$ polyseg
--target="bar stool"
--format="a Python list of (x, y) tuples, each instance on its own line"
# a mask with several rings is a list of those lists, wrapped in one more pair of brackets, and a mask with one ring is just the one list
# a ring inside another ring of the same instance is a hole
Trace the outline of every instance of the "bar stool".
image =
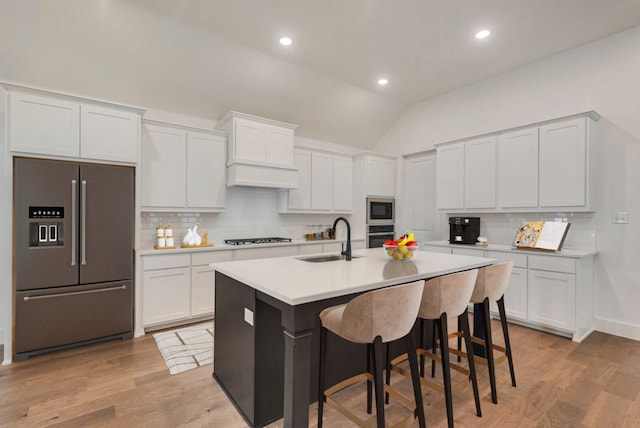
[[(445, 399), (447, 412), (448, 426), (453, 427), (454, 423), (453, 416), (452, 391), (466, 388), (471, 382), (475, 401), (477, 416), (481, 417), (481, 410), (475, 368), (474, 359), (470, 352), (468, 356), (468, 369), (461, 366), (450, 363), (448, 346), (447, 319), (453, 316), (458, 317), (458, 322), (461, 327), (467, 349), (471, 349), (471, 340), (467, 312), (468, 303), (474, 289), (478, 270), (474, 269), (467, 271), (445, 275), (426, 281), (418, 314), (421, 325), (421, 332), (424, 332), (424, 323), (428, 320), (432, 320), (440, 338), (441, 357), (436, 356), (435, 345), (436, 337), (434, 333), (434, 341), (433, 352), (424, 349), (424, 334), (421, 334), (420, 347), (417, 352), (421, 357), (421, 374), (424, 374), (424, 356), (442, 363), (443, 385), (421, 377), (420, 379), (422, 383), (434, 389), (445, 393)], [(407, 355), (401, 355), (390, 362), (392, 370), (407, 376), (406, 370), (397, 365), (407, 359)], [(466, 375), (466, 379), (454, 385), (451, 384), (451, 368)]]
[[(346, 304), (324, 309), (319, 315), (321, 323), (318, 410), (318, 428), (322, 428), (323, 406), (325, 402), (361, 427), (367, 426), (365, 422), (332, 398), (331, 395), (344, 388), (362, 381), (367, 381), (368, 392), (372, 381), (375, 391), (377, 428), (385, 427), (383, 389), (397, 397), (403, 405), (411, 408), (412, 412), (407, 418), (396, 426), (410, 426), (416, 414), (421, 428), (425, 428), (425, 421), (421, 390), (418, 373), (415, 340), (410, 333), (417, 317), (424, 281), (417, 281), (410, 283), (371, 291), (356, 297)], [(328, 330), (344, 339), (356, 343), (367, 344), (367, 360), (372, 362), (373, 368), (369, 372), (354, 376), (337, 384), (325, 391), (324, 380), (326, 368), (327, 336)], [(413, 356), (409, 361), (411, 369), (415, 404), (383, 382), (383, 344), (401, 338), (405, 339), (408, 354)]]
[[(491, 389), (492, 402), (497, 405), (497, 397), (495, 373), (495, 364), (504, 361), (506, 355), (508, 362), (511, 376), (512, 386), (516, 388), (516, 382), (508, 330), (504, 300), (504, 294), (509, 283), (514, 263), (511, 261), (480, 268), (473, 293), (469, 302), (482, 305), (481, 315), (485, 339), (473, 337), (472, 342), (484, 345), (486, 358), (477, 357), (478, 361), (488, 365)], [(496, 302), (498, 309), (505, 343), (504, 347), (493, 344), (490, 313), (490, 306), (491, 302)], [(494, 358), (494, 349), (503, 354), (498, 359)]]

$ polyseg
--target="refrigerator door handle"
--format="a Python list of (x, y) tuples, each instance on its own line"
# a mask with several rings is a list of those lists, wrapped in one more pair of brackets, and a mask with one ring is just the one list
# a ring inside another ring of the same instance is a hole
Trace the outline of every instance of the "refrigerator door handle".
[(77, 209), (76, 205), (77, 197), (77, 180), (71, 180), (71, 267), (76, 265), (76, 246), (77, 214), (76, 216)]
[(101, 289), (81, 291), (74, 292), (53, 294), (43, 295), (27, 296), (23, 297), (24, 301), (47, 299), (80, 295), (99, 293), (115, 291), (124, 290), (128, 289), (126, 285), (117, 286)]
[(81, 186), (82, 184), (81, 191), (81, 239), (81, 264), (86, 265), (86, 210), (87, 205), (86, 201), (87, 187), (87, 181), (82, 179)]

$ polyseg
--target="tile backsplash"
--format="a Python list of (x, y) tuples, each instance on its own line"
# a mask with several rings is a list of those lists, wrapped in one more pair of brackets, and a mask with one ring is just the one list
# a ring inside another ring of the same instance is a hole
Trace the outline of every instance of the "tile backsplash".
[[(480, 234), (486, 236), (489, 243), (511, 245), (519, 226), (526, 221), (552, 221), (567, 222), (571, 224), (562, 248), (589, 250), (596, 249), (596, 224), (593, 213), (506, 213), (502, 214), (496, 213), (483, 213), (481, 214), (460, 214), (460, 216), (480, 217)], [(449, 240), (449, 234), (448, 217), (459, 214), (447, 214), (443, 219), (441, 240)]]
[[(229, 187), (227, 191), (227, 202), (225, 210), (219, 213), (157, 212), (145, 212), (141, 214), (141, 236), (140, 249), (150, 249), (155, 245), (156, 229), (158, 225), (172, 225), (176, 245), (180, 244), (190, 228), (198, 224), (198, 234), (208, 233), (209, 242), (216, 243), (222, 243), (225, 239), (275, 236), (296, 239), (303, 239), (306, 232), (317, 232), (330, 227), (338, 216), (334, 214), (278, 214), (278, 190), (274, 189), (251, 187)], [(338, 227), (338, 237), (345, 236), (344, 228)]]

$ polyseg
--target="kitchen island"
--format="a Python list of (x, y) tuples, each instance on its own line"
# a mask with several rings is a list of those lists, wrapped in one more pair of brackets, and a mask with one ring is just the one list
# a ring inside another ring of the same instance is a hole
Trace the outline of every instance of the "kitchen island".
[[(319, 330), (318, 314), (323, 308), (347, 302), (357, 295), (367, 291), (489, 265), (497, 260), (486, 258), (419, 251), (411, 261), (392, 261), (381, 248), (354, 251), (352, 261), (339, 260), (322, 262), (304, 261), (311, 256), (284, 257), (210, 264), (215, 271), (216, 282), (214, 352), (214, 376), (250, 426), (262, 426), (283, 417), (285, 427), (307, 427), (309, 404), (316, 401), (317, 377), (317, 338)], [(364, 370), (365, 361), (362, 345), (350, 344), (336, 337), (328, 344), (333, 351), (328, 363), (328, 385)]]

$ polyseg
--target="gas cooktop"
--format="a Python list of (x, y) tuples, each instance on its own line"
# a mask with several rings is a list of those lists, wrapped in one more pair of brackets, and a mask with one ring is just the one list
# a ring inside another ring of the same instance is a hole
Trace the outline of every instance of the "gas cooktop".
[(291, 238), (273, 237), (267, 237), (265, 238), (257, 238), (235, 239), (228, 239), (224, 240), (225, 244), (234, 245), (256, 244), (273, 243), (287, 242), (291, 242)]

